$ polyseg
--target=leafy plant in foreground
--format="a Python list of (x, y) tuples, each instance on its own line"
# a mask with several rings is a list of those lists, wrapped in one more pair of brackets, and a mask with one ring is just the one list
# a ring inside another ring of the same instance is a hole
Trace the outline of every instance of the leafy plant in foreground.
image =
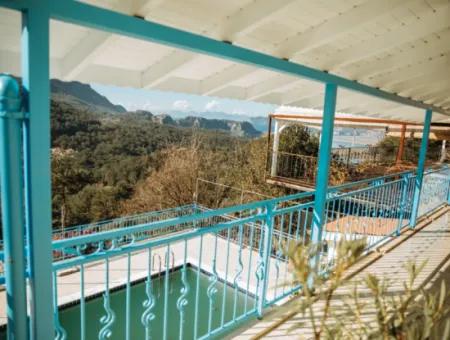
[[(446, 290), (445, 282), (443, 280), (438, 291), (431, 289), (426, 290), (422, 285), (418, 285), (417, 279), (425, 267), (426, 261), (418, 265), (413, 262), (407, 262), (405, 266), (408, 278), (398, 289), (391, 280), (368, 273), (362, 280), (349, 280), (347, 270), (361, 258), (365, 248), (365, 239), (349, 241), (343, 240), (339, 242), (333, 262), (326, 276), (319, 270), (325, 266), (320, 260), (322, 246), (310, 244), (305, 246), (301, 244), (291, 246), (287, 251), (290, 261), (290, 266), (294, 279), (304, 288), (297, 309), (307, 320), (296, 324), (290, 330), (300, 327), (312, 327), (313, 339), (399, 339), (450, 339), (450, 320), (446, 320), (450, 312), (448, 305), (449, 295)], [(316, 306), (320, 306), (319, 312)]]

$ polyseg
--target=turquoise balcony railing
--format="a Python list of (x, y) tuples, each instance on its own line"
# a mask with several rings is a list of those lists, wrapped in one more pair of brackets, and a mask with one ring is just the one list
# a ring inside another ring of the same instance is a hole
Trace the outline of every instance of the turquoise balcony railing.
[[(265, 309), (290, 297), (302, 288), (292, 280), (285, 250), (292, 242), (310, 243), (314, 197), (313, 192), (299, 194), (218, 209), (209, 209), (196, 204), (63, 229), (54, 229), (53, 244), (54, 319), (57, 339), (124, 338), (201, 339), (224, 333), (250, 318), (263, 315)], [(326, 202), (326, 219), (323, 228), (319, 270), (324, 273), (332, 268), (336, 244), (341, 238), (352, 239), (366, 237), (369, 249), (399, 234), (402, 229), (408, 226), (413, 204), (416, 176), (410, 171), (330, 188)], [(419, 217), (431, 212), (448, 203), (450, 183), (450, 168), (446, 167), (425, 171), (419, 208)]]

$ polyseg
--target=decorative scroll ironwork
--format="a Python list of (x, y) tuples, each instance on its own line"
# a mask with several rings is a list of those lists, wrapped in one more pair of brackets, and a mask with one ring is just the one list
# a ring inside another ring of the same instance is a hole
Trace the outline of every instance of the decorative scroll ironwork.
[[(110, 305), (109, 279), (109, 260), (110, 259), (106, 258), (105, 269), (106, 270), (105, 283), (106, 287), (105, 292), (103, 295), (104, 304), (103, 304), (106, 315), (101, 317), (100, 322), (103, 326), (99, 332), (99, 339), (102, 340), (108, 339), (112, 336), (112, 332), (111, 328), (114, 323), (115, 319), (115, 314)], [(115, 245), (113, 241), (111, 249), (114, 249)]]
[(184, 310), (188, 303), (187, 295), (188, 295), (190, 288), (187, 279), (186, 256), (187, 258), (187, 241), (185, 241), (184, 263), (182, 268), (181, 271), (181, 279), (183, 287), (181, 288), (180, 292), (181, 294), (177, 300), (177, 308), (180, 314), (180, 324), (179, 328), (180, 330), (180, 334), (179, 338), (183, 340), (183, 335), (185, 320)]

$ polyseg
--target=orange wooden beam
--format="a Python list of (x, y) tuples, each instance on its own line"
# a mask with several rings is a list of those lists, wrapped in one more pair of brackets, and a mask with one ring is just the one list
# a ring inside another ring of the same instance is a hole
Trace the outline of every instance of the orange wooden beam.
[(399, 142), (399, 146), (396, 159), (396, 164), (399, 164), (401, 161), (403, 157), (404, 150), (405, 140), (407, 125), (405, 124), (402, 125), (400, 140)]

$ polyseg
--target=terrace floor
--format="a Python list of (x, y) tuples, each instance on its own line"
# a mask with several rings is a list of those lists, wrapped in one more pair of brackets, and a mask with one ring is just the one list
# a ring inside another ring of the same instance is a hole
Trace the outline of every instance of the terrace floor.
[[(369, 273), (388, 278), (390, 283), (388, 292), (397, 295), (403, 292), (403, 284), (408, 278), (408, 274), (404, 266), (409, 260), (414, 261), (418, 264), (427, 261), (425, 266), (416, 281), (415, 288), (422, 286), (426, 289), (435, 290), (439, 288), (442, 280), (450, 283), (450, 210), (447, 206), (444, 213), (440, 212), (434, 215), (436, 219), (430, 223), (426, 220), (417, 226), (417, 232), (407, 231), (375, 252), (364, 258), (350, 270), (355, 274), (347, 283), (337, 290), (331, 304), (337, 313), (342, 313), (344, 300), (350, 293), (356, 283), (361, 294), (361, 302), (373, 302), (373, 297), (361, 280)], [(309, 339), (313, 338), (312, 326), (309, 318), (295, 312), (300, 297), (291, 300), (286, 304), (271, 311), (260, 321), (255, 321), (252, 325), (248, 324), (234, 333), (230, 338), (237, 339), (291, 339), (296, 338)], [(313, 306), (315, 312), (318, 317), (323, 313), (325, 300), (318, 300)], [(364, 321), (376, 326), (375, 320), (376, 316), (372, 308), (372, 314), (370, 311), (363, 316)]]

